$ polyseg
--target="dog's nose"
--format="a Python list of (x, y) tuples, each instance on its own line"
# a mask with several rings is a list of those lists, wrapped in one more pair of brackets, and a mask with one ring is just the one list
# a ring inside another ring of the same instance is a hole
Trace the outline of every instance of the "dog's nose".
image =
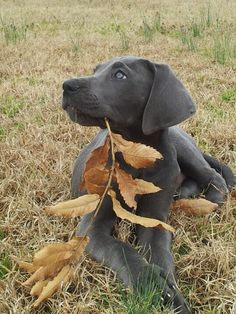
[(79, 87), (79, 80), (77, 79), (69, 79), (71, 80), (66, 80), (63, 84), (63, 90), (66, 92), (71, 92), (76, 91)]

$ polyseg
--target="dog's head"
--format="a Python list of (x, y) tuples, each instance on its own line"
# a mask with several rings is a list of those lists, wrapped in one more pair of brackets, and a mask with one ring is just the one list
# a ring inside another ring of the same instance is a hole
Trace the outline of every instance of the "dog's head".
[(72, 120), (82, 125), (104, 127), (104, 118), (107, 117), (110, 122), (111, 127), (117, 130), (124, 128), (135, 127), (140, 128), (145, 135), (151, 134), (157, 131), (179, 123), (192, 115), (195, 111), (195, 106), (189, 94), (183, 85), (176, 77), (169, 67), (164, 64), (156, 64), (144, 59), (133, 57), (123, 57), (113, 59), (96, 67), (93, 75), (69, 80), (65, 81), (63, 85), (63, 107), (68, 113)]

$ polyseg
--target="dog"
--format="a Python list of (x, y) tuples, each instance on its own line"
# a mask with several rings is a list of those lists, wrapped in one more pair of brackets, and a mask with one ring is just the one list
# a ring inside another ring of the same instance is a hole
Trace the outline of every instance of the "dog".
[[(166, 64), (157, 64), (142, 58), (129, 56), (115, 58), (97, 66), (92, 75), (66, 80), (63, 84), (63, 95), (62, 106), (73, 122), (86, 126), (97, 126), (101, 129), (95, 138), (81, 153), (75, 162), (72, 177), (72, 197), (76, 198), (82, 195), (79, 189), (86, 163), (92, 151), (104, 142), (107, 134), (104, 118), (108, 118), (112, 132), (121, 134), (125, 139), (153, 147), (163, 155), (163, 159), (148, 168), (135, 169), (126, 164), (121, 154), (116, 156), (122, 169), (129, 171), (133, 177), (149, 181), (161, 188), (161, 192), (144, 195), (138, 198), (137, 214), (141, 216), (150, 217), (166, 222), (173, 197), (177, 194), (179, 198), (195, 197), (201, 193), (205, 194), (205, 198), (220, 205), (229, 191), (235, 183), (233, 173), (229, 168), (212, 157), (202, 153), (197, 147), (192, 137), (179, 128), (175, 126), (193, 115), (196, 110), (195, 104), (185, 87)], [(141, 293), (151, 282), (157, 291), (155, 297), (165, 304), (170, 303), (177, 313), (192, 313), (190, 307), (178, 288), (175, 277), (175, 269), (170, 247), (172, 238), (170, 232), (160, 228), (146, 228), (137, 224), (135, 232), (140, 247), (148, 248), (145, 256), (141, 256), (132, 246), (117, 239), (112, 236), (113, 228), (117, 218), (112, 208), (111, 198), (107, 195), (97, 215), (92, 221), (93, 213), (84, 216), (79, 225), (77, 235), (85, 235), (88, 225), (92, 224), (89, 230), (90, 241), (85, 251), (94, 259), (115, 271), (126, 286), (132, 288), (136, 293)], [(121, 203), (122, 198), (117, 189), (118, 198)]]

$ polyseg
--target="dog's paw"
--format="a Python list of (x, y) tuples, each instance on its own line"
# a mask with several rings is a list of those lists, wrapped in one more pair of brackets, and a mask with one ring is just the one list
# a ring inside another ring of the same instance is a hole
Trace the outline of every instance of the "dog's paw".
[(176, 199), (184, 199), (193, 198), (199, 196), (201, 192), (201, 190), (197, 183), (193, 180), (189, 178), (186, 178), (178, 189), (177, 191), (177, 195)]
[(183, 296), (179, 290), (176, 284), (168, 282), (168, 287), (170, 288), (172, 295), (172, 299), (166, 301), (172, 303), (173, 308), (175, 313), (178, 314), (191, 314), (192, 312), (192, 311), (188, 303)]
[(164, 305), (173, 308), (175, 313), (182, 314), (191, 314), (192, 312), (187, 302), (183, 296), (180, 292), (175, 282), (169, 279), (169, 277), (159, 266), (155, 265), (148, 264), (148, 265), (144, 267), (140, 273), (135, 286), (135, 292), (142, 296), (152, 298), (152, 302), (154, 306), (160, 306)]
[(212, 179), (210, 183), (206, 189), (205, 194), (206, 199), (210, 201), (218, 204), (222, 204), (223, 203), (226, 196), (229, 192), (225, 181), (222, 177), (222, 176), (217, 173), (216, 173), (214, 177)]

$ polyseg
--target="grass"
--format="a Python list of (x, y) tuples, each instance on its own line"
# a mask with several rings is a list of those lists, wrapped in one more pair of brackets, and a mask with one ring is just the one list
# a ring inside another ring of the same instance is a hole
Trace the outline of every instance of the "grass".
[(0, 240), (3, 240), (5, 238), (5, 234), (3, 230), (0, 229)]
[(27, 32), (29, 28), (29, 24), (28, 26), (25, 22), (21, 21), (19, 23), (15, 23), (14, 20), (7, 22), (6, 23), (2, 17), (1, 16), (0, 23), (0, 27), (3, 33), (6, 44), (10, 44), (11, 43), (15, 44), (19, 41), (25, 40), (26, 38)]
[(134, 295), (133, 293), (129, 292), (123, 292), (121, 295), (121, 303), (124, 307), (125, 313), (130, 314), (147, 314), (151, 313), (153, 314), (158, 312), (156, 311), (162, 311), (161, 308), (161, 303), (156, 294), (156, 289), (155, 291), (154, 287), (149, 287), (149, 289), (146, 289), (142, 295)]
[(142, 29), (142, 33), (144, 38), (147, 43), (151, 41), (156, 32), (164, 32), (164, 30), (161, 24), (161, 17), (160, 13), (157, 12), (152, 19), (152, 20), (149, 21), (147, 17), (144, 17), (143, 19), (143, 23), (141, 29)]
[(229, 89), (225, 91), (222, 95), (222, 100), (227, 102), (231, 102), (235, 104), (236, 104), (236, 88), (229, 88)]
[[(125, 0), (116, 2), (56, 0), (52, 2), (28, 0), (19, 4), (12, 0), (6, 1), (0, 0), (1, 23), (0, 28), (0, 180), (0, 242), (1, 270), (4, 274), (0, 281), (0, 313), (36, 313), (32, 307), (34, 299), (21, 284), (28, 276), (17, 269), (16, 260), (30, 260), (33, 253), (47, 243), (67, 240), (72, 236), (78, 220), (65, 220), (46, 216), (39, 210), (45, 206), (70, 197), (70, 179), (73, 160), (97, 132), (96, 128), (87, 128), (72, 124), (61, 108), (60, 102), (62, 81), (70, 77), (88, 75), (98, 63), (121, 54), (141, 56), (162, 63), (168, 63), (190, 91), (199, 109), (194, 118), (184, 123), (182, 127), (192, 134), (201, 148), (229, 165), (236, 171), (235, 138), (236, 134), (235, 87), (235, 19), (233, 14), (234, 0), (210, 1), (210, 6), (200, 1), (164, 1), (158, 7), (148, 1), (139, 1), (135, 4)], [(235, 272), (235, 222), (236, 200), (230, 196), (225, 204), (216, 212), (206, 217), (188, 217), (180, 213), (172, 213), (169, 222), (178, 230), (172, 245), (180, 289), (189, 301), (196, 313), (221, 313), (234, 314), (236, 307)], [(111, 271), (87, 257), (76, 273), (74, 282), (64, 288), (38, 309), (37, 313), (118, 313), (154, 311), (147, 295), (147, 302), (134, 296), (121, 285)], [(131, 231), (129, 223), (123, 223), (118, 227), (117, 236), (124, 241), (128, 241)], [(215, 42), (217, 38), (219, 47), (221, 57), (226, 62), (219, 62), (215, 56)], [(183, 43), (179, 33), (182, 28), (187, 42)], [(70, 38), (78, 40), (74, 45)], [(228, 36), (228, 45), (223, 39)], [(147, 25), (144, 34), (144, 20)]]
[(136, 288), (136, 292), (135, 294), (130, 291), (124, 290), (120, 285), (120, 297), (121, 309), (123, 306), (124, 313), (131, 314), (146, 314), (150, 313), (152, 314), (161, 312), (162, 313), (169, 313), (169, 310), (166, 305), (165, 308), (161, 303), (161, 295), (162, 289), (157, 283), (156, 279), (159, 274), (154, 269), (143, 275), (145, 276), (139, 283)]
[(11, 95), (7, 95), (7, 96), (0, 97), (0, 113), (7, 117), (8, 118), (14, 118), (20, 111), (24, 106), (24, 102), (21, 100), (19, 100), (15, 97)]
[[(114, 15), (113, 18), (113, 22), (111, 24), (108, 28), (103, 28), (109, 32), (114, 32), (114, 33), (119, 35), (120, 40), (121, 44), (121, 51), (127, 51), (129, 48), (129, 37), (127, 35), (125, 28), (121, 26), (122, 25), (118, 22), (116, 17)], [(106, 35), (106, 31), (104, 33), (104, 35)]]
[(79, 33), (75, 33), (74, 35), (70, 37), (70, 39), (72, 47), (72, 51), (76, 54), (78, 54), (81, 50), (80, 38), (80, 34)]
[(0, 127), (0, 140), (4, 138), (5, 138), (6, 132), (6, 130), (2, 127)]
[(192, 52), (197, 52), (202, 55), (211, 56), (212, 59), (218, 63), (223, 64), (230, 64), (235, 66), (236, 58), (236, 39), (234, 35), (235, 25), (231, 23), (224, 18), (219, 17), (215, 12), (214, 16), (209, 5), (200, 9), (196, 16), (189, 21), (188, 20), (172, 33), (179, 38), (183, 45), (188, 50)]
[(129, 48), (129, 38), (124, 30), (120, 30), (119, 32), (121, 43), (121, 50), (123, 51), (127, 51)]
[(0, 259), (0, 280), (3, 279), (4, 279), (4, 278), (7, 274), (9, 272), (10, 266), (10, 260), (9, 256), (6, 255), (4, 256)]
[(197, 37), (195, 36), (184, 29), (181, 29), (180, 33), (179, 35), (182, 42), (187, 48), (190, 51), (197, 51), (198, 47), (197, 49), (197, 43), (194, 37)]
[(214, 56), (215, 61), (216, 61), (221, 64), (225, 64), (231, 57), (231, 40), (229, 35), (226, 35), (224, 34), (219, 36), (219, 35), (215, 37), (214, 42), (213, 54)]

